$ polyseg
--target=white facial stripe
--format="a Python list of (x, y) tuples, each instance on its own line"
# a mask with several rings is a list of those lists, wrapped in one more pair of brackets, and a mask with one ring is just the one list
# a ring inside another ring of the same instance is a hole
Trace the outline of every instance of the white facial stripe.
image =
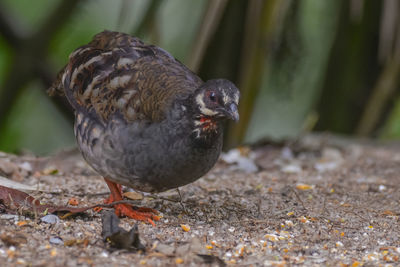
[(201, 113), (208, 116), (213, 116), (218, 114), (218, 112), (216, 112), (210, 109), (206, 108), (200, 108)]
[(196, 96), (196, 102), (199, 106), (201, 109), (201, 107), (205, 107), (205, 104), (203, 100), (203, 94), (200, 94)]
[(196, 102), (199, 106), (199, 109), (201, 113), (207, 116), (212, 116), (218, 114), (218, 113), (212, 110), (207, 108), (203, 100), (203, 94), (198, 94), (196, 98)]

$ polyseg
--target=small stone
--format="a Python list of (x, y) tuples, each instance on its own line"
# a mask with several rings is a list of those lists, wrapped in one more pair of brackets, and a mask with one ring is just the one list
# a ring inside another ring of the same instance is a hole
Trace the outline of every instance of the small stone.
[(281, 170), (283, 171), (281, 172), (290, 173), (299, 173), (303, 170), (302, 169), (299, 165), (294, 164), (291, 164), (283, 166)]
[(53, 214), (49, 214), (41, 218), (41, 221), (47, 223), (51, 224), (55, 224), (59, 222), (60, 222), (60, 221), (59, 217)]
[(51, 244), (60, 245), (60, 244), (64, 244), (64, 241), (59, 237), (51, 237), (49, 241)]
[(31, 170), (32, 172), (32, 167), (30, 163), (28, 162), (24, 162), (18, 166), (21, 166), (19, 167), (25, 170), (30, 172)]
[(190, 249), (191, 251), (195, 253), (203, 253), (201, 252), (205, 251), (201, 242), (198, 238), (194, 238), (191, 240)]
[(182, 255), (180, 256), (187, 254), (189, 252), (190, 248), (190, 244), (188, 243), (186, 244), (185, 244), (181, 246), (177, 247), (176, 252), (177, 255)]
[(171, 246), (163, 244), (158, 244), (156, 248), (157, 251), (166, 255), (170, 256), (174, 254), (175, 248)]

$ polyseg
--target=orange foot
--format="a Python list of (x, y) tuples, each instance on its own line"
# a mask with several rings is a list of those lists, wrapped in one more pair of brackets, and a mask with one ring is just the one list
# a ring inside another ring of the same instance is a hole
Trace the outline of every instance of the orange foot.
[[(114, 207), (116, 215), (120, 217), (122, 216), (126, 216), (133, 219), (141, 221), (145, 221), (155, 226), (155, 224), (153, 220), (158, 221), (160, 218), (154, 214), (159, 213), (155, 210), (150, 208), (132, 206), (128, 204), (115, 204)], [(110, 204), (117, 201), (123, 200), (122, 191), (122, 186), (111, 181), (105, 178), (104, 179), (107, 184), (109, 188), (111, 193), (109, 197), (103, 202), (106, 204)]]

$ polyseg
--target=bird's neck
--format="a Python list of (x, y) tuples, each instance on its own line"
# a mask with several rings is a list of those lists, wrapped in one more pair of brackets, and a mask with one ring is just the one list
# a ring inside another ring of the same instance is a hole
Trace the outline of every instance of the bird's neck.
[(182, 120), (189, 123), (184, 126), (189, 126), (181, 129), (187, 137), (187, 130), (191, 131), (190, 132), (190, 139), (197, 147), (201, 147), (205, 148), (214, 146), (220, 139), (222, 135), (222, 126), (221, 121), (216, 118), (209, 116), (203, 115), (197, 107), (197, 104), (192, 102), (193, 97), (189, 97), (180, 101), (176, 101), (173, 110), (170, 115), (171, 119), (176, 122), (176, 127), (180, 127)]
[(203, 146), (211, 146), (218, 141), (222, 133), (221, 122), (212, 117), (206, 116), (197, 116), (193, 121), (193, 128), (191, 136), (196, 143)]

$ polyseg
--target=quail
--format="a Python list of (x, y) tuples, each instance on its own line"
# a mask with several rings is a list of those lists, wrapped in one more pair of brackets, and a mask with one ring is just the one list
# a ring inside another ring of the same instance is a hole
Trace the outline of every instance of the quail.
[[(104, 31), (94, 36), (92, 41), (71, 53), (67, 64), (60, 72), (56, 80), (49, 90), (49, 94), (65, 96), (75, 112), (74, 131), (78, 146), (84, 158), (91, 167), (105, 179), (111, 193), (106, 203), (122, 200), (121, 184), (143, 192), (159, 192), (189, 184), (204, 175), (214, 166), (221, 152), (223, 135), (223, 121), (229, 119), (236, 121), (240, 118), (238, 112), (239, 90), (232, 82), (224, 79), (213, 79), (205, 82), (166, 51), (156, 46), (146, 44), (139, 39), (120, 32)], [(114, 204), (116, 214), (151, 223), (158, 218), (152, 209), (135, 207), (125, 204)]]

